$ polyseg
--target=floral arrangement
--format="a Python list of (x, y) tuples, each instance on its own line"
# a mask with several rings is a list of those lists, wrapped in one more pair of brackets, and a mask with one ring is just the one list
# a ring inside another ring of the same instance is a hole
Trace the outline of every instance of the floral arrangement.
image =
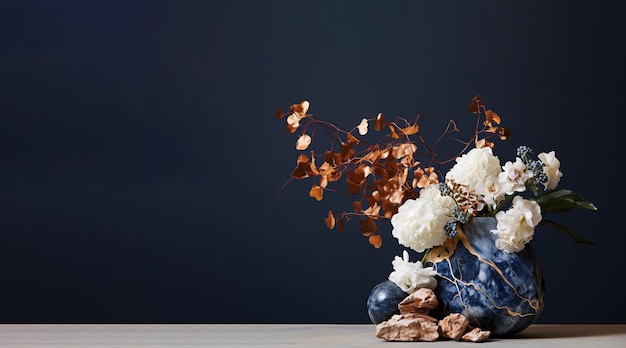
[[(310, 103), (306, 101), (292, 105), (286, 113), (279, 109), (276, 114), (277, 119), (286, 118), (286, 129), (297, 136), (295, 147), (299, 152), (292, 178), (300, 180), (309, 178), (314, 181), (308, 195), (321, 202), (326, 192), (345, 193), (360, 197), (352, 203), (352, 210), (334, 213), (331, 209), (325, 219), (326, 227), (343, 229), (346, 222), (358, 217), (360, 231), (376, 249), (381, 247), (382, 239), (378, 226), (383, 221), (391, 221), (391, 234), (403, 246), (425, 255), (433, 248), (456, 236), (459, 226), (478, 216), (491, 216), (497, 218), (497, 229), (490, 231), (497, 236), (496, 247), (506, 253), (518, 253), (533, 239), (535, 228), (541, 224), (564, 233), (578, 243), (594, 244), (591, 240), (575, 234), (566, 226), (544, 218), (546, 214), (566, 212), (576, 208), (596, 210), (594, 204), (572, 191), (558, 187), (562, 174), (560, 164), (554, 151), (535, 153), (529, 146), (518, 146), (515, 158), (504, 163), (493, 153), (494, 145), (492, 138), (505, 140), (511, 137), (511, 131), (501, 126), (501, 117), (482, 102), (480, 96), (475, 96), (467, 108), (476, 117), (475, 126), (468, 140), (457, 139), (454, 135), (460, 132), (456, 122), (451, 119), (433, 146), (426, 143), (420, 132), (419, 116), (411, 120), (397, 118), (388, 122), (381, 112), (374, 118), (363, 118), (358, 125), (349, 130), (343, 130), (329, 122), (318, 119), (308, 112)], [(422, 287), (434, 288), (436, 272), (430, 267), (423, 267), (421, 262), (410, 262), (406, 250), (401, 258), (397, 256), (393, 262), (394, 270), (388, 278), (408, 293)], [(330, 136), (332, 146), (322, 153), (310, 152), (310, 156), (305, 153), (320, 129)], [(461, 146), (459, 152), (443, 160), (436, 151), (437, 145), (445, 138), (451, 138)], [(381, 135), (376, 142), (365, 139), (371, 127)], [(446, 172), (441, 171), (445, 165), (453, 166)], [(344, 190), (338, 185), (343, 179), (346, 185)]]

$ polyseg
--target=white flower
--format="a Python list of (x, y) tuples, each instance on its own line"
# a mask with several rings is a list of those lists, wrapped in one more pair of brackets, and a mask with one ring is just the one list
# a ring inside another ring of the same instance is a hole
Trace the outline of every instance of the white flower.
[(479, 183), (476, 189), (477, 192), (482, 192), (483, 200), (486, 204), (490, 205), (495, 208), (501, 202), (505, 195), (501, 188), (499, 184), (498, 176), (490, 175), (483, 182)]
[(403, 252), (403, 259), (396, 255), (392, 263), (394, 270), (389, 276), (388, 279), (393, 282), (404, 291), (408, 293), (411, 293), (420, 288), (428, 288), (433, 289), (437, 286), (437, 282), (435, 278), (437, 272), (433, 270), (433, 267), (426, 267), (425, 269), (420, 261), (414, 262), (409, 262), (409, 257), (408, 253), (405, 249)]
[(391, 223), (393, 227), (392, 234), (398, 240), (401, 245), (408, 247), (418, 252), (422, 252), (425, 250), (444, 243), (448, 237), (445, 231), (445, 226), (448, 220), (452, 218), (451, 213), (451, 208), (455, 203), (453, 198), (448, 196), (442, 196), (440, 192), (437, 184), (431, 184), (420, 191), (420, 196), (416, 199), (412, 199), (408, 200), (400, 206), (397, 213), (392, 216)]
[(456, 163), (446, 174), (445, 180), (452, 180), (459, 184), (467, 186), (470, 192), (474, 190), (477, 194), (486, 195), (484, 181), (490, 176), (498, 176), (501, 171), (501, 165), (498, 157), (492, 154), (492, 149), (488, 147), (482, 148), (474, 148), (467, 153), (457, 158)]
[(527, 243), (531, 241), (533, 237), (535, 228), (542, 218), (540, 206), (537, 202), (525, 199), (520, 196), (514, 196), (511, 207), (506, 211), (500, 211), (495, 216), (497, 220), (497, 229), (490, 231), (498, 236), (495, 247), (508, 253), (521, 251)]
[(548, 181), (544, 185), (546, 189), (554, 189), (558, 184), (563, 174), (559, 169), (560, 167), (560, 162), (555, 156), (555, 151), (552, 151), (548, 153), (539, 153), (538, 157), (545, 165), (543, 171), (548, 177)]
[(508, 195), (511, 195), (515, 192), (524, 192), (526, 189), (526, 181), (534, 176), (533, 175), (532, 171), (526, 169), (526, 166), (520, 158), (518, 157), (514, 163), (507, 161), (503, 167), (503, 171), (499, 175), (498, 179), (502, 191)]

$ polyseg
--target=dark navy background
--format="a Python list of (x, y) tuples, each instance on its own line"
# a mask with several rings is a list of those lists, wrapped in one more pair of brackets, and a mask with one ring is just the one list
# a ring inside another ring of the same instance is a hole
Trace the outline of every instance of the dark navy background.
[(496, 152), (503, 161), (513, 158), (516, 145), (526, 144), (538, 152), (556, 150), (564, 175), (560, 186), (571, 188), (597, 204), (599, 212), (578, 211), (552, 218), (597, 241), (595, 247), (575, 244), (557, 232), (539, 227), (533, 243), (544, 270), (547, 290), (545, 310), (538, 320), (544, 323), (626, 323), (626, 300), (618, 290), (624, 276), (623, 170), (624, 91), (622, 4), (593, 1), (394, 1), (12, 1), (0, 2), (0, 323), (367, 323), (366, 299), (372, 287), (389, 276), (392, 258), (402, 252), (386, 227), (382, 249), (371, 248), (352, 223), (341, 233), (324, 228), (326, 210), (350, 209), (338, 196), (317, 202), (307, 196), (311, 182), (293, 182), (277, 193), (296, 164), (295, 139), (274, 116), (275, 110), (307, 98), (311, 103), (310, 112), (348, 128), (382, 111), (387, 117), (423, 115), (425, 137), (436, 137), (450, 118), (471, 120), (466, 105), (479, 92), (487, 106), (499, 113), (514, 135), (510, 142), (497, 144)]

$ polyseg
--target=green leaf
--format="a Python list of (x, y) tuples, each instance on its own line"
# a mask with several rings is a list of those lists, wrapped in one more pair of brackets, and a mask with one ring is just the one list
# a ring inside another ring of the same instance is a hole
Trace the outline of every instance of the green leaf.
[(593, 211), (597, 210), (594, 204), (578, 194), (574, 193), (571, 190), (560, 189), (548, 192), (538, 197), (535, 201), (541, 206), (542, 216), (549, 212), (556, 213), (566, 212), (575, 208), (579, 208)]
[(585, 244), (594, 245), (594, 241), (585, 237), (580, 236), (573, 233), (569, 227), (561, 224), (556, 223), (552, 221), (546, 220), (541, 220), (540, 224), (547, 226), (563, 233), (572, 239), (576, 243), (581, 243)]

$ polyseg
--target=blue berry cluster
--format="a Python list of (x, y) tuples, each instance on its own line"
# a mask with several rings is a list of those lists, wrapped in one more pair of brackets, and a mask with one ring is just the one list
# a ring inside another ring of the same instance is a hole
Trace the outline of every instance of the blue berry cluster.
[[(457, 205), (454, 205), (451, 209), (451, 213), (453, 218), (448, 221), (447, 222), (444, 229), (446, 233), (450, 238), (454, 238), (457, 234), (457, 223), (466, 224), (471, 218), (470, 214), (463, 210)], [(452, 196), (452, 192), (449, 186), (445, 183), (439, 183), (439, 189), (442, 195), (448, 196)]]
[(543, 172), (544, 164), (540, 160), (533, 158), (534, 154), (533, 150), (529, 147), (523, 145), (518, 147), (517, 151), (517, 155), (522, 161), (526, 166), (527, 168), (533, 172), (533, 177), (526, 184), (529, 189), (536, 195), (538, 192), (537, 186), (546, 183), (548, 179), (547, 175)]

